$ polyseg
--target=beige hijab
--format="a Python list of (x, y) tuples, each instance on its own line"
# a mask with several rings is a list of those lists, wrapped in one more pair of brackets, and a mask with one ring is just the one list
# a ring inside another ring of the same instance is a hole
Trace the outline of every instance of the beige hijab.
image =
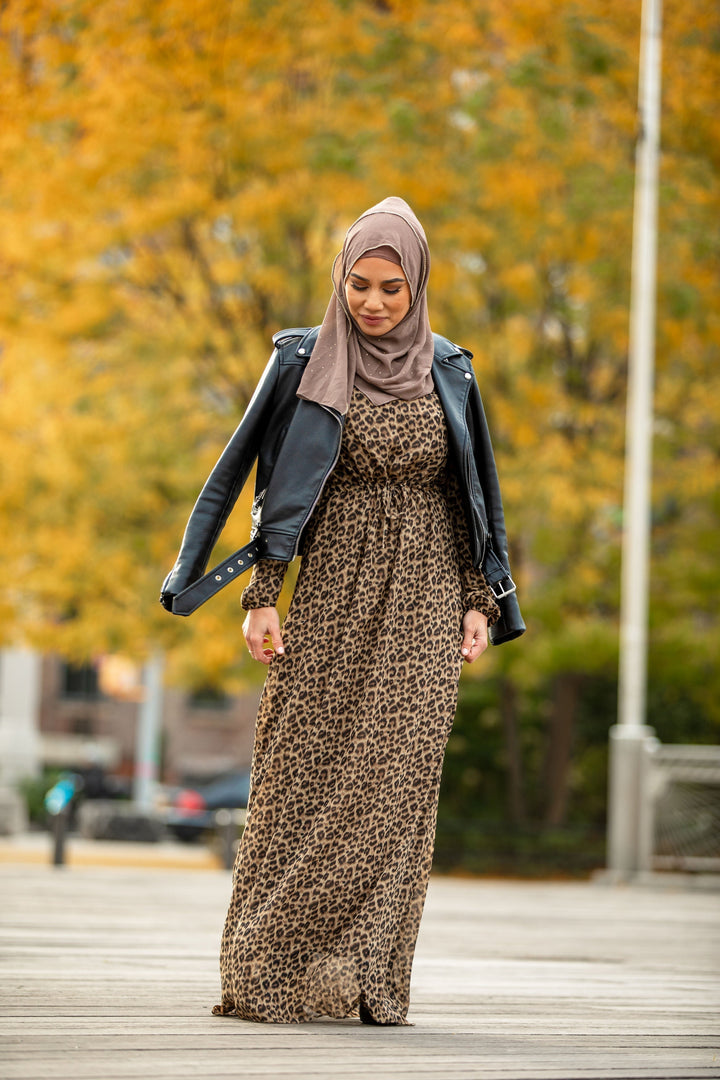
[[(344, 415), (347, 411), (352, 391), (355, 386), (376, 405), (396, 398), (412, 400), (430, 393), (434, 387), (431, 372), (434, 349), (426, 296), (430, 259), (426, 238), (421, 224), (407, 203), (398, 197), (389, 197), (365, 212), (348, 230), (343, 246), (333, 265), (332, 275), (334, 290), (315, 345), (298, 390), (298, 396), (333, 408)], [(369, 337), (362, 332), (349, 313), (345, 292), (347, 278), (354, 264), (367, 253), (387, 259), (402, 267), (411, 289), (411, 307), (397, 326), (381, 337)]]

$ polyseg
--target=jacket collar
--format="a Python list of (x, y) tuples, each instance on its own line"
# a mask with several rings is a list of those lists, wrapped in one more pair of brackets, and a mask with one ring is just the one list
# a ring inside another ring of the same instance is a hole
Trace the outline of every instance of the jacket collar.
[(433, 334), (435, 349), (434, 357), (436, 361), (447, 361), (453, 358), (462, 359), (463, 357), (469, 360), (472, 360), (472, 353), (438, 334)]

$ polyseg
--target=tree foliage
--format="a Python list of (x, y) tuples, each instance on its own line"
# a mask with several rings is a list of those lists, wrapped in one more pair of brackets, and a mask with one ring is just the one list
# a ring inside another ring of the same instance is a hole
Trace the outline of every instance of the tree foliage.
[[(278, 327), (319, 323), (329, 295), (329, 267), (347, 225), (363, 208), (392, 192), (408, 199), (426, 225), (433, 253), (431, 315), (436, 328), (473, 349), (494, 430), (517, 572), (530, 631), (522, 644), (494, 652), (485, 668), (530, 695), (547, 678), (613, 670), (616, 650), (639, 9), (620, 0), (521, 0), (320, 0), (309, 7), (292, 0), (162, 0), (7, 0), (0, 10), (2, 101), (0, 196), (1, 469), (7, 586), (0, 599), (3, 633), (80, 658), (113, 649), (141, 657), (160, 644), (169, 650), (176, 675), (194, 683), (243, 678), (238, 591), (228, 590), (189, 621), (171, 620), (156, 604), (161, 579), (172, 564), (191, 503), (248, 399)], [(671, 672), (700, 708), (717, 719), (716, 548), (718, 436), (718, 120), (715, 97), (720, 21), (712, 0), (667, 0), (665, 14), (652, 597), (653, 671)], [(247, 539), (247, 493), (221, 542), (228, 551)]]

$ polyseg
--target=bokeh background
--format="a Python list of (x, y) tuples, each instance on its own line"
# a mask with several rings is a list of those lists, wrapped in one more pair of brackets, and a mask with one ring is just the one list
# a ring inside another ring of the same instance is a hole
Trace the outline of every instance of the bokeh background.
[[(169, 686), (218, 696), (242, 693), (259, 680), (241, 646), (239, 590), (228, 589), (189, 620), (171, 619), (156, 601), (198, 490), (242, 414), (278, 329), (319, 323), (330, 293), (330, 265), (348, 225), (366, 207), (391, 193), (407, 198), (425, 225), (434, 259), (429, 292), (433, 327), (471, 349), (493, 432), (527, 634), (466, 671), (443, 782), (437, 864), (474, 870), (563, 865), (583, 869), (603, 861), (608, 729), (616, 715), (620, 547), (640, 5), (622, 0), (232, 0), (7, 0), (0, 9), (0, 507), (4, 572), (0, 604), (2, 644), (22, 644), (82, 666), (112, 654), (140, 663), (162, 649)], [(715, 742), (720, 728), (718, 597), (718, 412), (720, 408), (718, 10), (715, 0), (665, 0), (648, 718), (663, 742)], [(219, 558), (247, 540), (250, 490), (243, 494), (216, 553)]]

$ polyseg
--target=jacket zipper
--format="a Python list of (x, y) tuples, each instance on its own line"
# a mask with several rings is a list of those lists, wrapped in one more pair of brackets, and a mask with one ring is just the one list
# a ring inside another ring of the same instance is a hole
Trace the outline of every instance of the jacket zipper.
[[(470, 466), (470, 454), (466, 443), (464, 451), (464, 461), (466, 489), (472, 498), (473, 487)], [(489, 538), (489, 534), (482, 522), (477, 521), (481, 528), (481, 550), (479, 562), (480, 569), (485, 558)]]
[(293, 558), (297, 557), (302, 537), (305, 527), (322, 495), (324, 488), (330, 475), (333, 471), (338, 460), (341, 451), (342, 437), (342, 422), (335, 412), (324, 404), (319, 407), (323, 408), (332, 415), (339, 425), (341, 430), (341, 435), (334, 458), (327, 471), (318, 490), (317, 494), (300, 526), (297, 537), (293, 554)]
[[(465, 476), (465, 483), (467, 492), (473, 503), (473, 488), (470, 464), (470, 451), (468, 445), (467, 431), (463, 451), (463, 461)], [(479, 564), (480, 569), (484, 561), (490, 536), (488, 529), (484, 526), (482, 522), (478, 520), (481, 530), (481, 546)], [(463, 409), (467, 408), (466, 407), (469, 391), (469, 387), (463, 398)], [(443, 362), (447, 365), (449, 364), (448, 358), (444, 358)]]

